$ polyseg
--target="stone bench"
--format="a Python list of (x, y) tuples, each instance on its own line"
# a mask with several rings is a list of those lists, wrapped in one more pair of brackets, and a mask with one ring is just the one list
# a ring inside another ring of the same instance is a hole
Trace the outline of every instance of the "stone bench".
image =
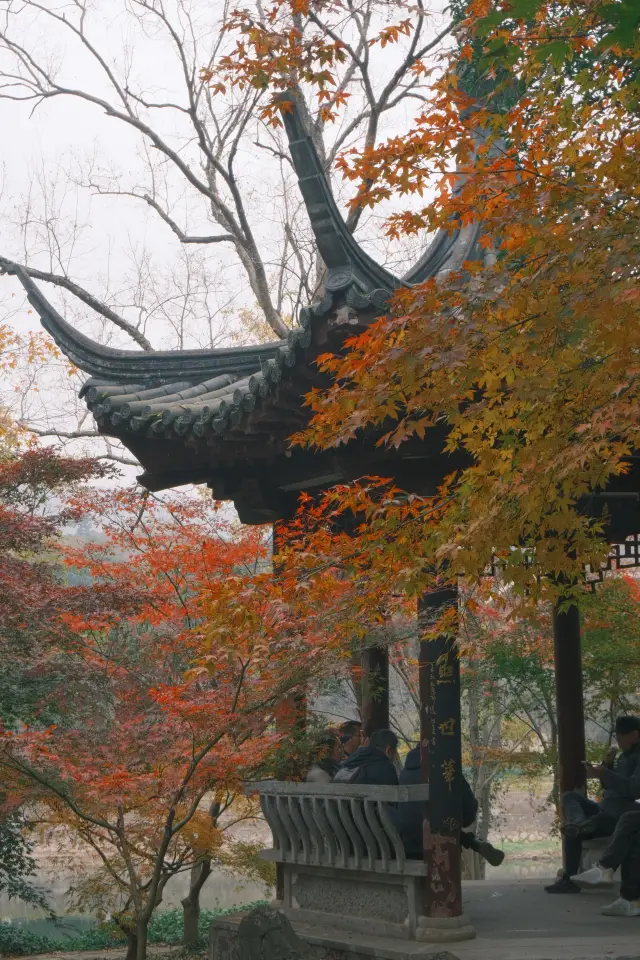
[[(409, 940), (426, 940), (427, 927), (434, 924), (422, 916), (426, 867), (422, 861), (408, 860), (392, 818), (391, 806), (411, 802), (427, 802), (428, 785), (401, 787), (340, 784), (317, 784), (265, 781), (249, 785), (247, 792), (258, 792), (264, 817), (272, 831), (273, 848), (262, 852), (263, 858), (280, 865), (282, 887), (277, 905), (292, 920), (329, 930), (342, 930), (355, 934)], [(464, 928), (469, 922), (461, 916), (459, 926)], [(473, 936), (473, 928), (469, 927), (468, 936)]]

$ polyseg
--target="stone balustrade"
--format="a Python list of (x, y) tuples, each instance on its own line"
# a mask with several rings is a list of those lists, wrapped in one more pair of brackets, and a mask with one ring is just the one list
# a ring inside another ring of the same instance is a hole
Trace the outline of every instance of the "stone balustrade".
[(427, 867), (422, 860), (408, 860), (394, 823), (394, 809), (405, 803), (427, 803), (428, 785), (400, 787), (347, 784), (325, 784), (263, 781), (247, 785), (247, 793), (259, 793), (263, 814), (272, 831), (273, 847), (261, 853), (264, 858), (278, 864), (281, 880), (280, 900), (276, 903), (292, 920), (324, 930), (342, 930), (363, 935), (409, 940), (423, 939), (426, 927), (423, 913)]
[(390, 807), (408, 802), (427, 801), (428, 785), (403, 787), (338, 784), (314, 784), (265, 781), (251, 786), (259, 791), (262, 812), (272, 832), (274, 845), (272, 850), (263, 852), (264, 858), (283, 863), (401, 874), (409, 867), (411, 873), (424, 871), (423, 863), (407, 862), (402, 843), (394, 824)]

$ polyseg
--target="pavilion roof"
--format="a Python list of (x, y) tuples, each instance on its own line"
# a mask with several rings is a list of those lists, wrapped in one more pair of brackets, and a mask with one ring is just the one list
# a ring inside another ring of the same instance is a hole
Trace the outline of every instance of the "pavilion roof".
[[(175, 484), (181, 469), (186, 470), (184, 482), (222, 463), (242, 457), (269, 459), (285, 449), (272, 441), (275, 434), (283, 441), (306, 417), (302, 399), (317, 375), (314, 361), (317, 355), (384, 313), (393, 290), (460, 269), (466, 260), (481, 258), (478, 224), (439, 232), (415, 266), (404, 277), (396, 277), (369, 257), (351, 236), (336, 205), (314, 145), (304, 129), (293, 95), (289, 97), (293, 107), (283, 115), (292, 161), (319, 252), (327, 268), (321, 299), (300, 310), (298, 321), (285, 339), (261, 345), (205, 350), (184, 350), (149, 352), (116, 349), (100, 345), (76, 330), (60, 315), (23, 268), (14, 268), (36, 313), (63, 353), (90, 376), (80, 391), (103, 434), (120, 439), (148, 469), (142, 480), (157, 489)], [(163, 454), (164, 467), (158, 469), (157, 444), (172, 455)], [(184, 463), (176, 459), (178, 448), (192, 450)]]

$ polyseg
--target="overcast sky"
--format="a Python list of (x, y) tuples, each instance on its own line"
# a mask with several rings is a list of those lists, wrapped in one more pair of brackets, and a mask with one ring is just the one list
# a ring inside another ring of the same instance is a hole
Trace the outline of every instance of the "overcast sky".
[[(254, 307), (253, 295), (229, 245), (187, 249), (143, 202), (131, 198), (101, 197), (86, 186), (90, 181), (104, 188), (135, 189), (147, 184), (144, 139), (96, 106), (63, 96), (38, 104), (0, 99), (0, 123), (6, 132), (2, 153), (1, 231), (0, 254), (51, 270), (51, 247), (43, 223), (55, 224), (57, 251), (68, 273), (98, 296), (108, 294), (127, 301), (123, 291), (134, 290), (136, 275), (145, 286), (141, 299), (153, 307), (144, 332), (156, 348), (177, 346), (176, 317), (185, 304), (158, 309), (158, 303), (189, 276), (194, 292), (188, 299), (191, 313), (182, 329), (184, 347), (227, 342), (239, 309)], [(168, 35), (149, 22), (143, 28), (131, 12), (132, 0), (94, 0), (87, 4), (87, 33), (106, 60), (121, 72), (127, 64), (129, 86), (148, 100), (185, 103), (180, 67)], [(48, 17), (25, 10), (17, 17), (9, 16), (8, 34), (27, 48), (39, 62), (51, 64), (61, 82), (115, 100), (101, 71), (65, 27), (52, 25)], [(238, 161), (239, 175), (267, 268), (277, 257), (284, 199), (279, 162), (255, 146), (255, 141), (268, 142), (268, 135), (255, 124), (243, 144)], [(62, 363), (38, 375), (39, 393), (29, 392), (21, 413), (41, 425), (48, 418), (65, 427), (76, 426), (83, 408), (72, 399), (78, 385)], [(192, 233), (215, 233), (203, 198), (167, 167), (173, 216)], [(120, 346), (135, 347), (130, 338), (47, 286), (44, 292), (79, 326), (94, 337)], [(168, 109), (151, 111), (154, 122), (183, 158), (199, 163), (199, 151), (180, 112)], [(216, 37), (221, 0), (189, 0), (203, 63)], [(381, 260), (390, 255), (392, 266), (402, 269), (401, 250), (384, 240), (382, 210), (364, 218), (357, 237)], [(18, 329), (35, 328), (38, 320), (27, 312), (20, 288), (12, 278), (0, 278), (0, 310)], [(404, 129), (419, 103), (410, 100), (384, 122), (383, 133)], [(397, 63), (398, 49), (378, 51), (377, 79), (390, 74)], [(290, 174), (285, 187), (286, 199), (300, 219), (300, 196)], [(40, 0), (47, 9), (78, 11), (74, 0)], [(15, 72), (11, 55), (0, 50), (0, 70)], [(444, 16), (436, 12), (427, 30), (432, 34), (442, 27)], [(13, 0), (0, 0), (1, 13), (23, 8)], [(138, 309), (123, 307), (122, 312), (134, 323), (140, 318)], [(359, 109), (356, 95), (350, 103), (350, 117)], [(179, 0), (167, 0), (174, 13)], [(26, 248), (24, 224), (28, 220)]]

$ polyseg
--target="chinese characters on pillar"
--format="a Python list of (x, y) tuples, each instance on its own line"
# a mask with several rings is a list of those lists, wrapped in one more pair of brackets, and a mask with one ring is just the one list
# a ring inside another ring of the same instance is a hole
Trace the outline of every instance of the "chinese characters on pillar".
[(434, 638), (432, 625), (437, 623), (444, 606), (457, 606), (457, 590), (448, 587), (435, 595), (425, 596), (420, 603), (420, 613), (425, 631), (420, 650), (421, 738), (429, 790), (428, 814), (425, 823), (425, 859), (429, 870), (425, 884), (425, 913), (433, 917), (452, 917), (461, 915), (460, 862), (459, 834), (462, 816), (461, 801), (460, 693), (458, 651), (455, 637), (448, 631)]

